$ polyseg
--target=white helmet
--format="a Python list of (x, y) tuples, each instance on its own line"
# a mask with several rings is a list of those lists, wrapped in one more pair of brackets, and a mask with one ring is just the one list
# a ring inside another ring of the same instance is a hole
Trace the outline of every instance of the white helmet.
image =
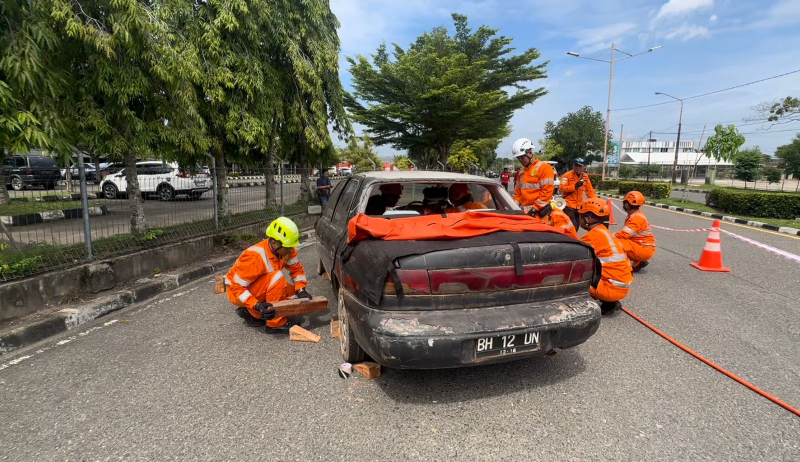
[(535, 146), (533, 144), (529, 139), (525, 138), (520, 138), (514, 142), (512, 149), (512, 157), (520, 157), (526, 155), (528, 150), (535, 150)]

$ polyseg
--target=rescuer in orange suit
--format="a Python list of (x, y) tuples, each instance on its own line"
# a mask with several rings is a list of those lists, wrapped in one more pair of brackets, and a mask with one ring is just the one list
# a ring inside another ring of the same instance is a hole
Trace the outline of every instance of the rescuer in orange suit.
[(596, 288), (590, 287), (590, 295), (601, 302), (601, 312), (606, 315), (621, 307), (620, 301), (628, 295), (633, 277), (629, 259), (625, 253), (622, 243), (611, 234), (606, 225), (609, 215), (608, 205), (598, 198), (592, 198), (583, 202), (580, 209), (580, 223), (582, 228), (588, 231), (580, 240), (592, 246), (602, 266), (601, 280)]
[(561, 178), (559, 191), (566, 203), (564, 210), (565, 214), (570, 217), (574, 226), (579, 227), (579, 209), (584, 199), (584, 194), (589, 198), (597, 197), (589, 177), (585, 172), (585, 163), (584, 159), (579, 158), (574, 161), (574, 169), (564, 174)]
[(566, 235), (574, 239), (579, 240), (578, 234), (569, 217), (561, 210), (557, 207), (555, 202), (551, 202), (551, 212), (546, 215), (545, 217), (539, 218), (541, 222), (550, 226), (563, 229)]
[(654, 236), (649, 222), (640, 208), (645, 203), (645, 198), (642, 193), (635, 191), (630, 191), (624, 198), (623, 203), (623, 207), (627, 214), (624, 227), (623, 229), (615, 233), (615, 237), (620, 240), (624, 248), (625, 252), (632, 264), (633, 272), (638, 272), (649, 264), (649, 260), (653, 257), (656, 249)]
[(534, 145), (526, 137), (516, 140), (512, 148), (512, 155), (518, 159), (522, 165), (522, 169), (516, 181), (514, 199), (522, 208), (524, 212), (530, 215), (537, 215), (541, 218), (549, 214), (552, 207), (550, 203), (554, 193), (554, 183), (555, 173), (552, 166), (538, 159), (533, 159)]
[[(266, 231), (266, 239), (246, 249), (236, 261), (227, 275), (227, 295), (232, 304), (238, 306), (236, 313), (251, 327), (265, 327), (267, 333), (287, 333), (293, 324), (284, 317), (276, 317), (272, 303), (293, 298), (313, 298), (306, 290), (307, 278), (295, 248), (299, 242), (299, 229), (293, 221), (285, 217), (279, 217), (270, 224)], [(283, 272), (284, 267), (289, 271), (293, 284), (288, 283)]]
[(469, 210), (486, 209), (486, 205), (473, 201), (473, 194), (469, 187), (466, 183), (455, 183), (450, 186), (448, 194), (450, 202), (453, 206), (445, 210), (445, 213), (458, 213), (465, 212)]

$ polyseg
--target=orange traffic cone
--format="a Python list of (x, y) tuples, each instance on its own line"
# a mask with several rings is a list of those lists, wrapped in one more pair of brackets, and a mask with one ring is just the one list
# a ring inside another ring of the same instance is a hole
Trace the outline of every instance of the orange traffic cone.
[(611, 199), (607, 199), (607, 206), (609, 210), (609, 225), (616, 225), (614, 218), (613, 209), (613, 205)]
[(721, 244), (719, 226), (720, 228), (720, 221), (715, 219), (700, 258), (698, 263), (690, 263), (692, 266), (703, 271), (714, 272), (730, 272), (731, 270), (723, 266), (722, 261)]

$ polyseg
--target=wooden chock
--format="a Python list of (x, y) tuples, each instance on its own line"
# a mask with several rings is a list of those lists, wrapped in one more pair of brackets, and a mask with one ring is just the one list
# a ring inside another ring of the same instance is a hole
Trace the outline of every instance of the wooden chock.
[(215, 294), (225, 293), (226, 289), (225, 284), (225, 280), (223, 275), (216, 275), (214, 279), (214, 288)]
[(381, 367), (378, 363), (372, 362), (364, 362), (353, 365), (353, 368), (363, 376), (368, 379), (374, 379), (380, 376), (381, 372)]
[(337, 320), (332, 320), (330, 324), (330, 330), (332, 339), (333, 338), (338, 339), (341, 337), (340, 328), (340, 322)]
[(320, 341), (321, 337), (297, 325), (290, 328), (290, 341), (296, 341), (316, 343)]

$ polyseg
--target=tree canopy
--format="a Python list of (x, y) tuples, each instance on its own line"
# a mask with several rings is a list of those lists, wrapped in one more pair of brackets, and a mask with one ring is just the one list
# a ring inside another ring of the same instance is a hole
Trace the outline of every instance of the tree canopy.
[(381, 159), (374, 151), (374, 144), (369, 135), (365, 133), (360, 139), (357, 137), (351, 137), (346, 148), (342, 150), (340, 156), (345, 160), (349, 162), (356, 167), (357, 171), (369, 171), (382, 169), (383, 163)]
[(756, 147), (738, 152), (734, 158), (734, 176), (735, 178), (745, 182), (745, 189), (747, 182), (754, 182), (758, 177), (758, 170), (762, 163), (764, 158), (760, 148)]
[(748, 120), (765, 120), (769, 122), (783, 123), (796, 121), (800, 121), (800, 98), (788, 96), (782, 100), (770, 102), (763, 102), (753, 107), (759, 115)]
[(739, 133), (734, 125), (729, 125), (725, 127), (719, 123), (715, 128), (715, 134), (709, 137), (706, 142), (705, 149), (705, 155), (710, 158), (713, 158), (717, 161), (732, 161), (745, 141), (745, 137)]
[[(546, 146), (557, 151), (556, 145), (561, 148), (561, 152), (552, 157), (562, 166), (571, 166), (576, 158), (583, 158), (588, 162), (601, 160), (605, 139), (605, 121), (602, 114), (589, 106), (585, 106), (574, 113), (569, 113), (557, 122), (547, 121), (544, 129)], [(612, 138), (609, 133), (609, 142)]]
[(510, 118), (515, 111), (533, 102), (546, 93), (544, 87), (532, 90), (522, 84), (546, 77), (544, 69), (547, 63), (532, 64), (541, 54), (534, 48), (513, 56), (512, 39), (496, 35), (498, 30), (483, 26), (474, 31), (469, 28), (466, 15), (452, 14), (456, 34), (450, 35), (445, 27), (437, 27), (419, 37), (406, 50), (394, 43), (391, 58), (385, 45), (381, 45), (370, 61), (364, 56), (348, 57), (355, 92), (345, 96), (345, 104), (355, 120), (368, 127), (378, 145), (388, 144), (399, 150), (406, 150), (412, 159), (428, 166), (431, 153), (435, 153), (438, 162), (445, 163), (455, 141), (499, 140), (507, 135)]
[[(790, 144), (784, 145), (778, 147), (776, 151), (776, 156), (780, 161), (780, 167), (786, 175), (791, 175), (796, 179), (800, 179), (800, 134), (797, 134)], [(797, 186), (800, 187), (800, 182)]]

